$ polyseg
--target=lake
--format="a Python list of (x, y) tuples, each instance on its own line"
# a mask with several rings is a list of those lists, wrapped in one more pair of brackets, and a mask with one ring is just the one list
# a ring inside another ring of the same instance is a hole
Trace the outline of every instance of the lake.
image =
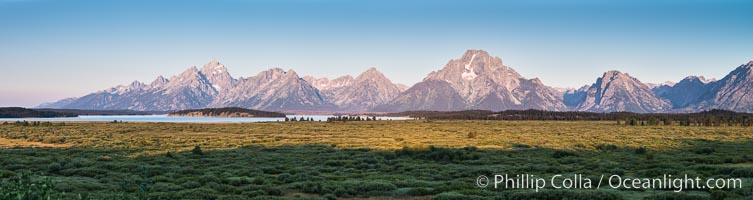
[[(79, 122), (83, 122), (100, 121), (105, 122), (109, 121), (138, 122), (177, 122), (200, 123), (230, 123), (253, 122), (267, 122), (284, 121), (284, 118), (229, 118), (207, 117), (176, 117), (164, 115), (109, 115), (105, 116), (95, 115), (82, 116), (77, 117), (63, 118), (0, 118), (0, 121), (9, 121), (13, 122), (18, 121), (50, 121)], [(296, 117), (298, 119), (301, 117), (308, 118), (312, 118), (316, 121), (326, 121), (327, 117), (334, 117), (330, 115), (287, 115), (288, 118)], [(384, 120), (407, 120), (412, 118), (396, 117), (377, 117), (377, 119)]]

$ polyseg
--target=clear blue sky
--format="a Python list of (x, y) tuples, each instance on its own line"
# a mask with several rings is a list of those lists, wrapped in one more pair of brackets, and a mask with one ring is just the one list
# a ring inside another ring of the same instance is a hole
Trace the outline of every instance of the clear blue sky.
[(720, 78), (741, 64), (753, 59), (753, 1), (547, 1), (535, 0), (507, 1), (367, 0), (363, 1), (291, 0), (250, 1), (232, 0), (202, 1), (100, 1), (0, 0), (0, 106), (32, 106), (66, 97), (78, 96), (137, 80), (150, 83), (157, 75), (173, 76), (192, 66), (200, 66), (215, 57), (226, 65), (233, 76), (249, 77), (271, 67), (293, 69), (302, 75), (334, 77), (349, 74), (356, 75), (370, 67), (376, 67), (394, 81), (410, 85), (419, 81), (429, 72), (440, 69), (448, 60), (459, 57), (467, 49), (483, 49), (502, 58), (504, 63), (528, 78), (540, 77), (546, 85), (558, 87), (577, 87), (591, 83), (605, 71), (615, 69), (627, 72), (645, 82), (677, 81), (690, 74)]

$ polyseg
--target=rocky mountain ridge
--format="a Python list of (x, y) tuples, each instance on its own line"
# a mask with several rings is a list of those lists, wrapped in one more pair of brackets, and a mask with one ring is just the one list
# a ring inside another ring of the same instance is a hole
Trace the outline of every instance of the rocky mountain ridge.
[(503, 64), (502, 60), (482, 50), (468, 50), (460, 58), (451, 60), (441, 69), (430, 73), (420, 82), (410, 86), (394, 83), (375, 68), (370, 68), (355, 77), (348, 75), (332, 79), (298, 75), (295, 71), (273, 68), (248, 77), (233, 78), (223, 64), (214, 59), (199, 68), (191, 67), (178, 75), (167, 78), (160, 76), (150, 83), (135, 82), (110, 88), (80, 97), (63, 99), (56, 102), (42, 104), (37, 107), (69, 109), (163, 111), (225, 107), (237, 107), (260, 110), (281, 111), (380, 112), (393, 112), (413, 110), (435, 110), (442, 111), (475, 109), (496, 111), (533, 109), (554, 111), (625, 112), (651, 113), (658, 112), (692, 112), (714, 109), (724, 109), (742, 112), (753, 112), (753, 85), (753, 61), (741, 65), (721, 80), (707, 79), (701, 76), (690, 76), (675, 83), (669, 81), (657, 84), (644, 83), (626, 73), (614, 70), (603, 73), (594, 83), (577, 89), (565, 89), (549, 87), (537, 78), (528, 79), (510, 67)]

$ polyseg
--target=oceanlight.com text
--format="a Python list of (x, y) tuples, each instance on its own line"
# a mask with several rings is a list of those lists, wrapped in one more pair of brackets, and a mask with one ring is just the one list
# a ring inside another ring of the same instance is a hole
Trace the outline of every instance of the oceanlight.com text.
[(481, 188), (502, 189), (531, 189), (537, 191), (544, 189), (599, 189), (605, 187), (616, 189), (650, 189), (671, 190), (675, 192), (681, 192), (685, 190), (737, 189), (742, 187), (743, 182), (741, 178), (711, 178), (691, 177), (686, 174), (678, 176), (668, 175), (666, 174), (659, 177), (646, 178), (624, 177), (617, 175), (607, 175), (603, 174), (597, 177), (587, 177), (582, 174), (575, 174), (563, 175), (559, 174), (544, 177), (530, 174), (496, 174), (491, 176), (480, 175), (476, 180), (476, 185)]

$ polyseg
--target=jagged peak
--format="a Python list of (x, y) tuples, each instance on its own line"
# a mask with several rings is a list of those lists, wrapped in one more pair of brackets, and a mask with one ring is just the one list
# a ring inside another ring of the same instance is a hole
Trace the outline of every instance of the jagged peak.
[(749, 61), (748, 63), (744, 64), (739, 67), (738, 68), (743, 70), (749, 74), (753, 74), (753, 61)]
[(485, 57), (491, 57), (489, 53), (483, 50), (469, 49), (463, 54), (463, 57), (464, 59), (467, 58), (469, 59), (474, 56), (474, 55), (478, 57), (478, 56)]
[(130, 87), (134, 88), (136, 87), (140, 87), (145, 85), (144, 83), (137, 81), (139, 80), (134, 80), (130, 85)]
[(665, 82), (655, 83), (644, 83), (651, 88), (655, 88), (660, 87), (667, 86), (671, 87), (675, 85), (677, 83), (670, 81), (663, 81)]
[(290, 69), (286, 72), (285, 72), (287, 75), (292, 76), (298, 77), (298, 75), (294, 70)]
[(306, 75), (300, 78), (307, 82), (316, 87), (319, 88), (320, 85), (322, 85), (321, 82), (329, 82), (329, 79), (325, 77), (321, 78), (313, 77), (315, 76)]
[(461, 61), (470, 63), (474, 61), (483, 61), (488, 60), (492, 62), (496, 61), (503, 65), (501, 58), (500, 58), (496, 56), (491, 56), (488, 52), (483, 50), (479, 50), (469, 49), (464, 53), (460, 60)]
[(584, 92), (588, 90), (591, 86), (592, 85), (584, 85), (578, 88), (567, 88), (567, 91), (566, 89), (565, 93), (572, 94), (576, 93), (577, 92)]
[(350, 80), (355, 79), (350, 75), (345, 75), (341, 76), (331, 79), (327, 77), (317, 77), (309, 75), (305, 75), (307, 76), (300, 77), (310, 82), (311, 81), (319, 81), (326, 82), (344, 80)]
[(169, 80), (161, 75), (160, 75), (150, 84), (153, 86), (154, 86), (167, 83), (169, 82)]
[(206, 79), (206, 75), (201, 72), (196, 66), (191, 67), (180, 74), (176, 76), (173, 76), (170, 80), (171, 85), (179, 84), (184, 82), (185, 81), (200, 79)]
[(122, 94), (129, 91), (142, 89), (145, 85), (144, 83), (137, 81), (139, 80), (134, 80), (134, 81), (127, 85), (119, 85), (115, 87), (110, 88), (102, 91), (103, 92), (114, 94)]
[(447, 81), (453, 83), (470, 82), (479, 77), (509, 77), (515, 79), (523, 77), (513, 69), (504, 65), (502, 61), (499, 57), (492, 57), (487, 51), (480, 50), (468, 49), (461, 58), (451, 60), (441, 69), (437, 71), (433, 71), (426, 76), (424, 80), (434, 79)]
[(601, 78), (604, 79), (606, 80), (604, 81), (609, 81), (619, 79), (627, 78), (632, 79), (636, 79), (630, 75), (630, 74), (622, 72), (618, 70), (608, 70), (610, 71), (605, 72)]
[(648, 83), (644, 83), (627, 73), (622, 72), (618, 70), (612, 70), (605, 72), (602, 77), (599, 78), (601, 87), (605, 87), (607, 83), (612, 82), (617, 80), (621, 80), (631, 84), (642, 85), (647, 87), (648, 88), (652, 88), (652, 84)]
[(689, 76), (685, 77), (682, 81), (699, 81), (705, 83), (709, 81), (703, 76)]
[(198, 68), (196, 66), (192, 66), (182, 73), (183, 74), (190, 73), (194, 73), (199, 72)]
[(356, 77), (355, 79), (359, 80), (374, 79), (382, 79), (386, 78), (382, 73), (375, 68), (373, 67), (371, 67)]
[(227, 73), (227, 70), (223, 63), (218, 62), (215, 58), (212, 58), (212, 60), (204, 65), (201, 69), (201, 72), (207, 75), (214, 74), (218, 74)]
[(343, 75), (345, 76), (341, 76), (337, 78), (333, 79), (331, 80), (333, 81), (346, 79), (345, 80), (355, 79), (350, 75)]
[(605, 72), (603, 76), (606, 77), (612, 77), (624, 74), (626, 74), (618, 70), (610, 70), (606, 72)]
[(365, 71), (362, 73), (380, 73), (375, 67), (371, 67), (369, 68)]
[(282, 74), (286, 73), (283, 69), (278, 67), (273, 67), (275, 68), (271, 68), (265, 71), (262, 71), (262, 73), (266, 72), (271, 73), (284, 73)]
[(666, 82), (659, 83), (656, 85), (663, 86), (673, 86), (677, 83), (670, 81), (664, 81)]
[(753, 61), (751, 61), (749, 62), (741, 65), (729, 74), (753, 74)]
[(187, 78), (189, 76), (197, 76), (200, 72), (196, 66), (192, 66), (180, 74), (179, 73), (178, 78)]
[(291, 69), (287, 71), (281, 68), (275, 67), (276, 68), (271, 68), (267, 70), (261, 72), (256, 76), (276, 77), (284, 77), (282, 76), (289, 77), (300, 78), (297, 73), (293, 70)]
[(530, 81), (538, 85), (543, 85), (543, 83), (537, 76), (536, 78), (530, 79)]

